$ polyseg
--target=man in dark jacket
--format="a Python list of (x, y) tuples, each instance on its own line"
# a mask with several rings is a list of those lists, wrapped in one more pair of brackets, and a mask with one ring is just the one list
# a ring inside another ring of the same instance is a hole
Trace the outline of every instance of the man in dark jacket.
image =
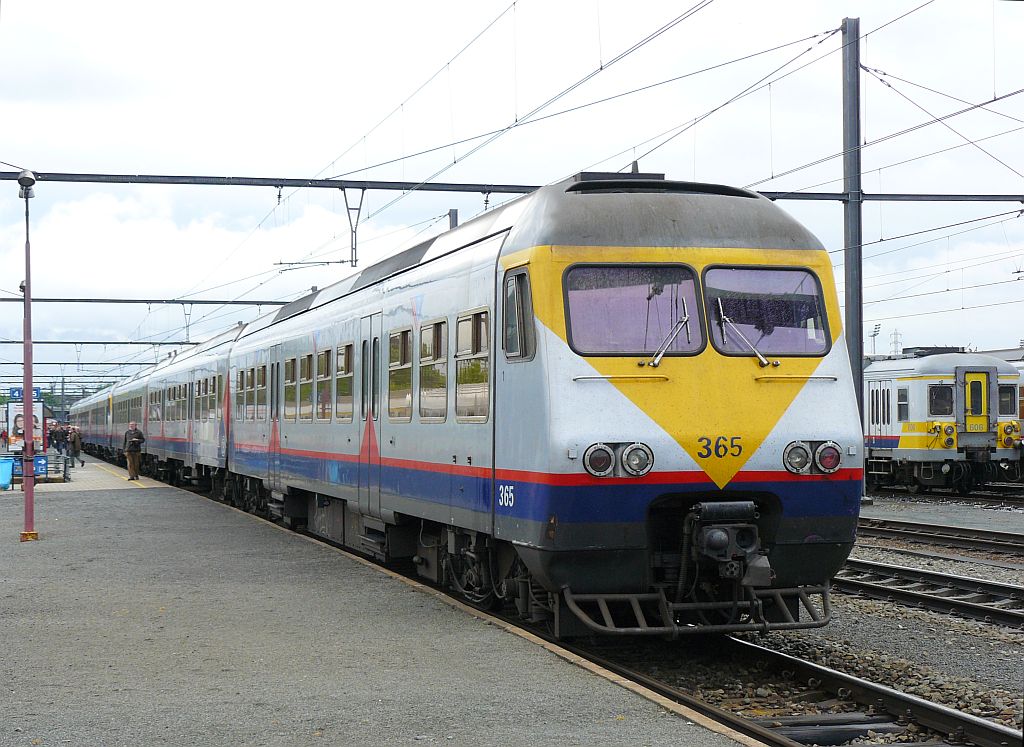
[(129, 428), (124, 435), (124, 448), (129, 476), (128, 480), (135, 480), (139, 479), (139, 468), (141, 457), (141, 446), (145, 441), (145, 437), (141, 431), (137, 428), (137, 423), (133, 421), (129, 423)]

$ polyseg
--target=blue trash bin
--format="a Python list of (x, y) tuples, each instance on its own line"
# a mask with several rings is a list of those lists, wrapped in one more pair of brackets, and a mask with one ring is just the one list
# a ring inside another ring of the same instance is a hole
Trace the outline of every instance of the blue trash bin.
[(0, 489), (5, 490), (10, 489), (12, 481), (15, 460), (11, 457), (0, 457)]

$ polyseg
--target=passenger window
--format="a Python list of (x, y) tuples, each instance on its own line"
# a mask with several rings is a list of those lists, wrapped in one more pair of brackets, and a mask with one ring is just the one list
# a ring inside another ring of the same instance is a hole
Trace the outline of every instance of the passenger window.
[(459, 350), (456, 355), (456, 415), (460, 418), (486, 419), (489, 411), (489, 356), (488, 333), (488, 312), (482, 311), (459, 319), (457, 326), (457, 342)]
[(897, 420), (901, 422), (909, 420), (909, 409), (908, 388), (897, 388)]
[(312, 354), (307, 354), (300, 359), (299, 416), (301, 420), (308, 421), (312, 421), (313, 415), (313, 358)]
[(284, 385), (285, 383), (284, 420), (296, 421), (298, 411), (297, 402), (296, 359), (292, 358), (285, 361)]
[(335, 418), (340, 422), (351, 422), (353, 417), (353, 344), (347, 344), (338, 348), (336, 352), (335, 411)]
[(316, 382), (316, 419), (330, 421), (332, 412), (332, 390), (331, 349), (317, 353)]
[(223, 419), (223, 408), (224, 378), (223, 374), (218, 374), (217, 378), (216, 401), (216, 407), (217, 419), (219, 420)]
[(949, 385), (934, 385), (929, 387), (929, 415), (934, 416), (949, 416), (953, 415), (953, 387)]
[(447, 322), (440, 321), (421, 328), (419, 378), (419, 412), (421, 419), (431, 422), (442, 422), (447, 416)]
[(407, 421), (411, 420), (412, 410), (412, 364), (411, 360), (412, 342), (412, 333), (410, 329), (390, 334), (389, 339), (388, 413), (390, 419)]
[(999, 407), (998, 411), (1000, 416), (1014, 416), (1017, 411), (1017, 388), (1013, 385), (999, 385), (998, 389), (999, 397)]

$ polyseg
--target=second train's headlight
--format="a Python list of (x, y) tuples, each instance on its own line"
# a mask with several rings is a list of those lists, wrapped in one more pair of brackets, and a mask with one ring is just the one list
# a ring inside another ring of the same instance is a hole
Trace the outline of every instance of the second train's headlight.
[(809, 447), (803, 442), (797, 441), (789, 444), (786, 448), (783, 454), (784, 467), (791, 472), (800, 474), (808, 471), (811, 461), (811, 455)]
[(586, 470), (591, 474), (597, 477), (601, 477), (606, 476), (613, 471), (615, 463), (614, 454), (611, 448), (605, 444), (601, 443), (597, 443), (588, 447), (583, 456), (583, 463)]
[(644, 444), (640, 443), (635, 443), (628, 446), (622, 451), (621, 460), (623, 469), (629, 474), (633, 476), (641, 476), (649, 472), (653, 465), (654, 461), (654, 456), (652, 450)]
[(814, 456), (816, 465), (822, 472), (830, 474), (835, 472), (839, 469), (842, 459), (841, 451), (836, 443), (830, 441), (821, 444), (816, 450)]

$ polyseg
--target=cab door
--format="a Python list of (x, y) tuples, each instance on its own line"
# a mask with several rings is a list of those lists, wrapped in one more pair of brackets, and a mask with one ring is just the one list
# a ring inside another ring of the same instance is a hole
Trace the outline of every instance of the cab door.
[(381, 341), (382, 315), (377, 313), (361, 318), (359, 347), (360, 409), (361, 443), (359, 457), (359, 483), (358, 488), (360, 514), (380, 518), (381, 460), (379, 446), (381, 420), (379, 415), (381, 392)]
[(989, 430), (989, 408), (988, 391), (989, 385), (988, 374), (983, 372), (969, 372), (964, 375), (965, 423), (965, 430), (969, 433), (985, 432)]
[(991, 417), (992, 402), (997, 402), (997, 369), (993, 367), (956, 367), (955, 372), (955, 411), (958, 435), (957, 445), (959, 449), (980, 449), (987, 459), (989, 448), (995, 446), (994, 418)]

